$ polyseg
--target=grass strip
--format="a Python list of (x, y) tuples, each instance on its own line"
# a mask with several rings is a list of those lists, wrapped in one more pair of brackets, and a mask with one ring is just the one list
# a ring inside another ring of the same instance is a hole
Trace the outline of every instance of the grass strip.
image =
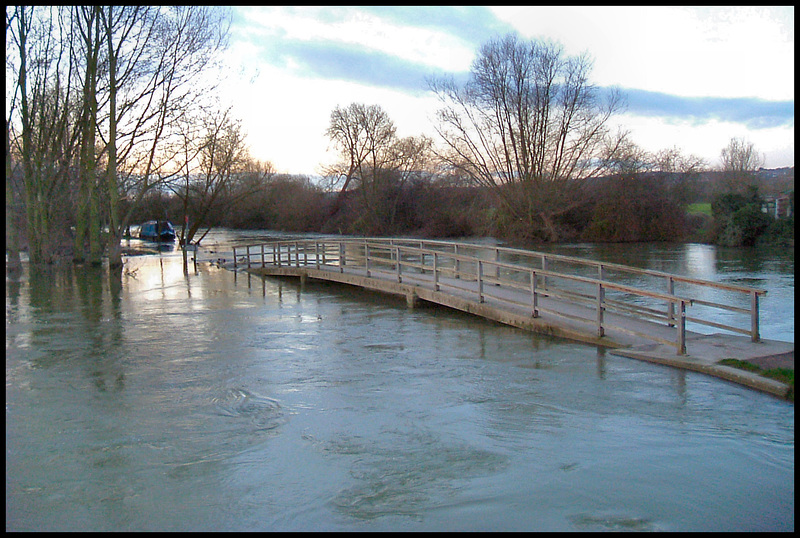
[(732, 358), (728, 358), (718, 361), (718, 364), (729, 366), (757, 373), (765, 377), (771, 378), (786, 384), (790, 387), (787, 397), (789, 400), (794, 401), (794, 370), (786, 368), (774, 368), (766, 370), (757, 365), (750, 362)]

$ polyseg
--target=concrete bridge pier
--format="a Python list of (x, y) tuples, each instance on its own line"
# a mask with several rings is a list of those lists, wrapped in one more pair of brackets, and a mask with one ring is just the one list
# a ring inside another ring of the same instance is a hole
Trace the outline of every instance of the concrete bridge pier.
[(412, 289), (406, 293), (406, 300), (408, 308), (413, 309), (419, 306), (420, 299), (415, 290)]

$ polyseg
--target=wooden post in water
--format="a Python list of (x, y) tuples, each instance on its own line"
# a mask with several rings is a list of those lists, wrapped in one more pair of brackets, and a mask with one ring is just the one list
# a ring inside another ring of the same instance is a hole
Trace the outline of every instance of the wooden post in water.
[(401, 254), (399, 246), (395, 246), (396, 271), (397, 278), (397, 282), (400, 283), (402, 282), (401, 269)]
[(604, 337), (603, 318), (603, 313), (604, 309), (603, 305), (604, 301), (604, 288), (601, 282), (598, 282), (597, 287), (597, 303), (596, 307), (597, 319), (597, 337)]
[[(671, 300), (668, 303), (667, 319), (668, 317), (668, 326), (672, 327), (676, 326), (674, 322), (675, 318), (674, 304)], [(667, 294), (674, 295), (674, 280), (672, 276), (667, 276)]]
[(483, 285), (483, 262), (480, 260), (478, 260), (477, 265), (478, 265), (477, 270), (478, 290), (479, 302), (482, 303), (484, 302)]
[(755, 343), (760, 341), (759, 326), (759, 303), (758, 294), (755, 290), (750, 292), (751, 298), (751, 341)]
[(438, 253), (434, 251), (433, 256), (433, 265), (434, 287), (434, 291), (439, 291), (440, 287), (439, 286), (438, 263)]
[[(542, 270), (547, 272), (548, 268), (548, 263), (547, 256), (543, 255), (542, 255)], [(547, 275), (543, 276), (543, 287), (546, 292), (548, 288), (547, 282)]]
[(677, 355), (686, 355), (686, 346), (685, 342), (686, 338), (685, 330), (686, 320), (686, 303), (683, 299), (680, 302), (680, 311), (679, 313), (680, 317), (677, 332), (678, 332), (677, 337)]

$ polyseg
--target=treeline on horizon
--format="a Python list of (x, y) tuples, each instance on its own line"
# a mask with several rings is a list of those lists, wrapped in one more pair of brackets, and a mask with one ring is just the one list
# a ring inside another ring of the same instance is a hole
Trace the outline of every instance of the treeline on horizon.
[[(763, 163), (752, 143), (734, 137), (722, 151), (717, 180), (706, 182), (706, 164), (674, 147), (650, 154), (610, 123), (624, 107), (623, 94), (601, 91), (590, 83), (592, 63), (588, 55), (568, 56), (560, 44), (508, 35), (482, 45), (464, 84), (444, 76), (427, 81), (440, 103), (435, 120), (436, 141), (425, 135), (399, 137), (394, 121), (379, 104), (354, 103), (333, 108), (326, 133), (339, 158), (324, 169), (322, 185), (303, 177), (276, 174), (271, 164), (252, 158), (241, 121), (217, 98), (210, 74), (223, 59), (230, 14), (221, 6), (6, 6), (7, 108), (6, 153), (6, 267), (19, 267), (19, 251), (27, 250), (32, 264), (50, 264), (66, 259), (98, 266), (106, 256), (112, 269), (123, 267), (121, 242), (130, 228), (148, 219), (168, 218), (178, 226), (182, 244), (200, 241), (210, 226), (378, 236), (467, 237), (490, 236), (523, 246), (544, 242), (709, 241), (729, 245), (750, 245), (768, 236), (793, 245), (793, 217), (776, 221), (762, 211), (762, 197), (776, 192), (776, 181), (761, 181), (757, 172)], [(793, 169), (778, 191), (793, 191)]]
[[(687, 174), (644, 173), (625, 176), (609, 176), (585, 182), (569, 206), (553, 223), (558, 242), (701, 242), (732, 246), (754, 245), (758, 241), (793, 245), (793, 170), (779, 178), (769, 179), (754, 171), (745, 189), (731, 189), (722, 172)], [(344, 196), (301, 175), (271, 174), (254, 189), (248, 185), (246, 194), (233, 190), (223, 196), (207, 215), (207, 225), (235, 229), (370, 236), (409, 236), (427, 238), (495, 237), (516, 245), (529, 246), (552, 241), (542, 230), (536, 230), (504, 217), (494, 203), (494, 195), (486, 187), (455, 184), (446, 178), (418, 177), (399, 188), (385, 193), (383, 200), (372, 200), (373, 206), (394, 207), (394, 212), (371, 209), (376, 218), (366, 219), (365, 196), (357, 191), (346, 191)], [(135, 222), (167, 218), (180, 226), (183, 215), (182, 200), (168, 192), (153, 191), (133, 214)], [(778, 196), (785, 193), (790, 194), (791, 218), (775, 219), (762, 211), (765, 196)], [(735, 224), (733, 217), (739, 211)]]

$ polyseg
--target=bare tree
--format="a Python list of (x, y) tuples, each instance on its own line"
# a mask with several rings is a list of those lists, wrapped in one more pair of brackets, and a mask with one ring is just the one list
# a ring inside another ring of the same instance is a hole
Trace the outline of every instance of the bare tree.
[(619, 94), (612, 91), (605, 100), (589, 80), (591, 64), (588, 56), (567, 57), (560, 45), (542, 41), (522, 41), (512, 34), (482, 46), (472, 66), (470, 79), (462, 89), (451, 80), (434, 80), (429, 84), (444, 105), (438, 112), (438, 132), (445, 144), (445, 150), (438, 154), (446, 163), (475, 184), (491, 189), (510, 220), (518, 221), (523, 233), (533, 235), (542, 228), (549, 239), (557, 239), (558, 234), (553, 218), (569, 209), (575, 201), (575, 189), (584, 180), (601, 174), (605, 169), (606, 157), (613, 154), (625, 135), (611, 136), (607, 128), (608, 119), (622, 106)]
[(757, 177), (755, 173), (763, 164), (764, 159), (756, 150), (754, 144), (741, 138), (731, 138), (728, 145), (721, 152), (720, 159), (723, 185), (730, 192), (736, 192), (743, 195), (750, 189), (757, 188)]
[[(85, 256), (84, 248), (87, 238), (89, 245), (89, 257), (92, 263), (100, 264), (102, 252), (100, 232), (99, 201), (97, 169), (98, 165), (98, 153), (96, 145), (98, 105), (98, 85), (101, 75), (99, 67), (102, 44), (100, 23), (101, 9), (96, 6), (76, 6), (71, 13), (80, 37), (75, 54), (82, 54), (84, 77), (82, 91), (82, 104), (79, 122), (81, 136), (78, 180), (79, 186), (79, 194), (75, 209), (75, 232), (73, 254), (74, 261), (79, 262), (83, 261)], [(76, 59), (76, 65), (81, 60)]]
[(342, 186), (332, 211), (336, 213), (349, 189), (359, 197), (360, 228), (370, 233), (383, 233), (394, 229), (399, 204), (404, 188), (410, 180), (425, 173), (430, 161), (431, 140), (424, 136), (397, 138), (395, 125), (384, 110), (378, 105), (367, 106), (359, 103), (352, 103), (346, 110), (336, 107), (332, 113), (327, 135), (340, 151), (341, 160), (325, 172), (334, 183), (340, 182)]
[[(184, 138), (184, 160), (186, 164), (182, 177), (171, 182), (170, 188), (181, 200), (185, 226), (181, 229), (180, 240), (183, 245), (191, 244), (199, 230), (206, 230), (196, 242), (200, 242), (213, 225), (217, 224), (215, 217), (232, 208), (238, 200), (256, 191), (273, 172), (271, 165), (255, 163), (250, 155), (241, 121), (231, 118), (229, 109), (223, 112), (214, 112), (202, 118), (202, 127), (197, 131), (187, 125), (187, 131), (194, 134)], [(184, 265), (186, 260), (184, 249)], [(187, 227), (186, 222), (192, 223)]]
[[(164, 183), (179, 173), (182, 165), (174, 166), (180, 149), (178, 128), (182, 117), (204, 99), (210, 88), (208, 83), (204, 84), (202, 74), (213, 62), (216, 54), (224, 45), (228, 27), (225, 15), (217, 8), (206, 6), (184, 6), (152, 7), (130, 6), (115, 8), (108, 6), (103, 17), (109, 61), (109, 101), (106, 188), (110, 202), (109, 260), (112, 267), (121, 267), (121, 240), (133, 210), (149, 190)], [(117, 215), (117, 203), (124, 197), (131, 201), (127, 215)]]
[[(74, 119), (76, 105), (70, 78), (73, 72), (69, 50), (69, 28), (59, 16), (58, 8), (19, 7), (7, 8), (7, 28), (10, 32), (12, 58), (15, 80), (7, 124), (7, 173), (20, 173), (24, 187), (26, 226), (30, 260), (34, 263), (49, 263), (55, 259), (58, 240), (65, 231), (59, 227), (65, 225), (63, 200), (66, 196), (71, 168), (74, 161), (77, 136)], [(15, 157), (21, 165), (19, 171), (10, 163)]]
[(342, 185), (334, 208), (334, 212), (338, 209), (345, 194), (351, 186), (357, 188), (362, 184), (365, 178), (365, 168), (377, 168), (379, 164), (379, 149), (385, 147), (395, 136), (396, 128), (386, 112), (378, 105), (367, 106), (359, 103), (353, 103), (344, 109), (337, 106), (331, 113), (330, 124), (326, 132), (329, 139), (340, 149), (342, 160), (329, 168), (326, 173), (335, 183), (341, 181)]

